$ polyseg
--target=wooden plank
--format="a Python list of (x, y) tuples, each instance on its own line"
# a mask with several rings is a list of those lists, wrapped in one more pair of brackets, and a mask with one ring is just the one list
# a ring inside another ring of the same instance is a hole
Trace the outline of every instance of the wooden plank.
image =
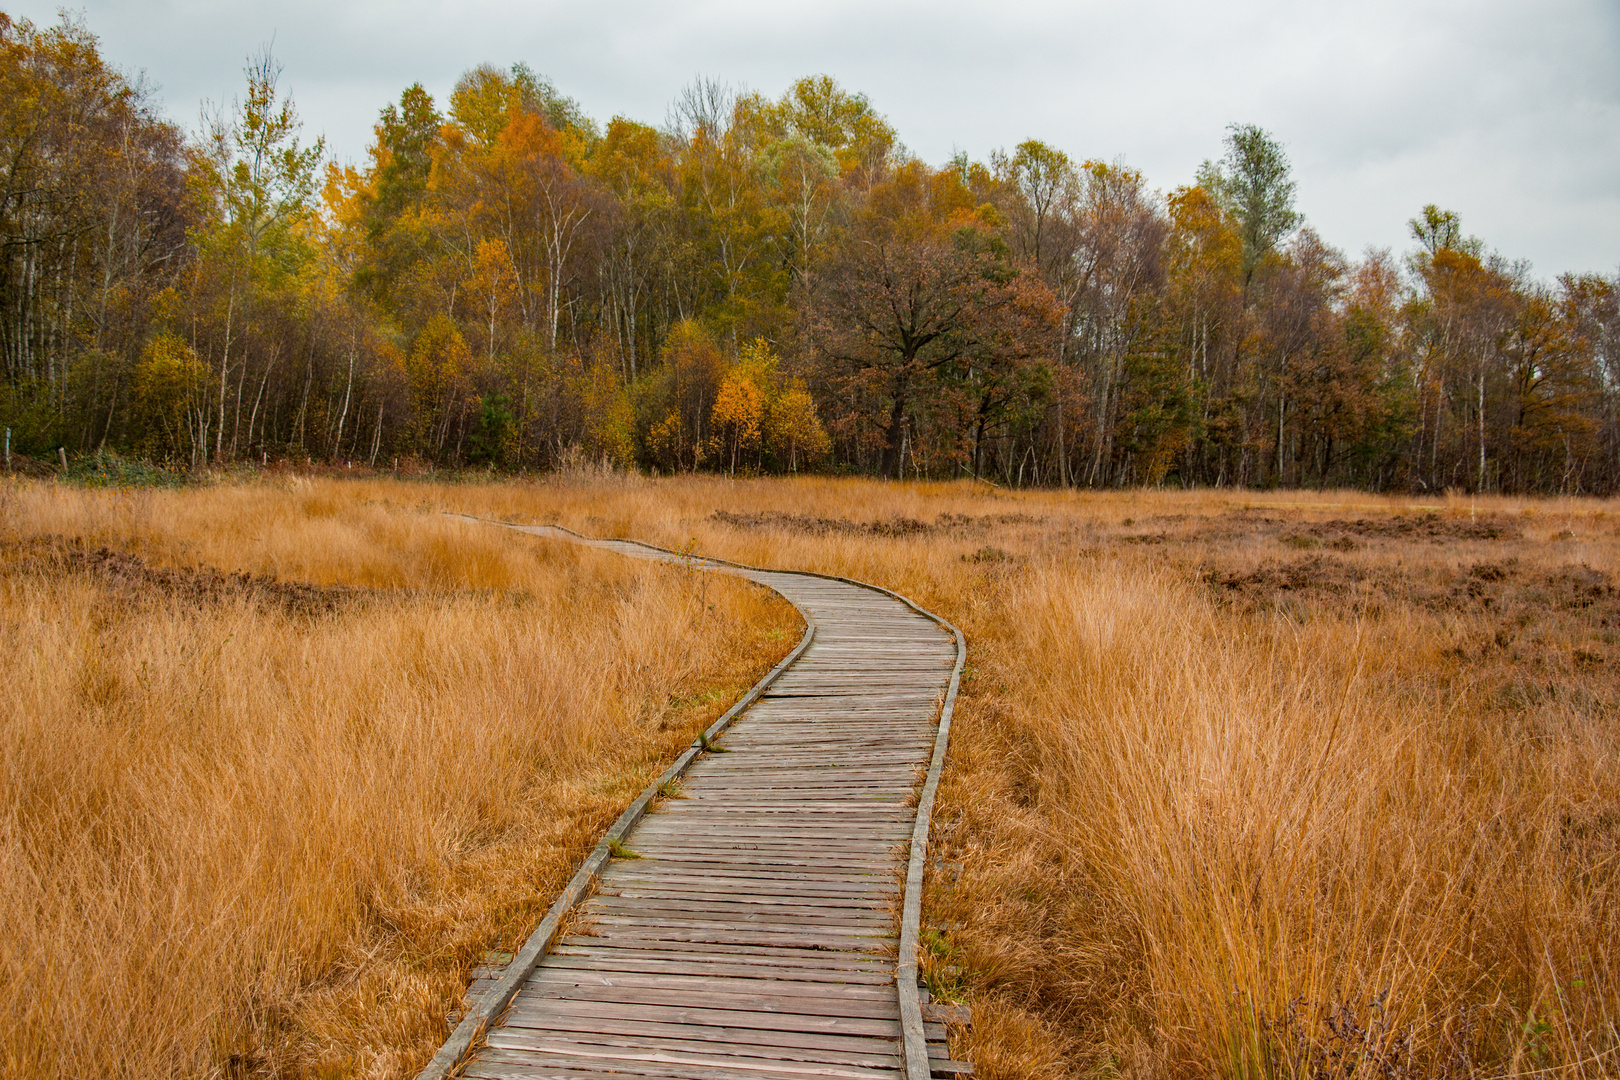
[(667, 850), (659, 856), (635, 861), (678, 864), (688, 868), (710, 865), (720, 868), (736, 868), (743, 867), (802, 868), (806, 874), (820, 872), (834, 876), (843, 872), (860, 872), (871, 876), (886, 877), (894, 874), (897, 869), (888, 858), (858, 858), (840, 853), (822, 853), (818, 856), (799, 851), (785, 854), (761, 852), (745, 859), (735, 852), (719, 853), (712, 850), (699, 849), (691, 852)]
[(792, 897), (797, 902), (816, 902), (827, 900), (856, 903), (889, 904), (900, 894), (897, 885), (861, 882), (844, 883), (821, 881), (805, 881), (790, 877), (756, 877), (718, 879), (707, 877), (688, 877), (676, 880), (661, 876), (641, 879), (603, 878), (600, 889), (602, 895), (631, 895), (644, 894), (701, 897)]
[(752, 916), (728, 913), (726, 918), (681, 917), (674, 914), (650, 913), (642, 917), (617, 913), (600, 913), (591, 915), (590, 929), (598, 936), (623, 936), (630, 932), (663, 935), (692, 940), (692, 935), (700, 935), (699, 939), (750, 941), (765, 936), (817, 944), (829, 941), (848, 941), (853, 948), (855, 943), (875, 938), (893, 937), (887, 926), (854, 924), (848, 925), (811, 923), (797, 919), (790, 921), (774, 919), (767, 914)]
[(818, 996), (773, 994), (764, 991), (742, 992), (725, 992), (684, 987), (674, 989), (628, 985), (613, 980), (601, 985), (574, 978), (574, 972), (541, 972), (530, 978), (517, 1000), (525, 1007), (533, 1007), (545, 1000), (668, 1007), (731, 1010), (781, 1017), (813, 1016), (819, 1021), (831, 1018), (885, 1019), (895, 1016), (894, 1001), (880, 999), (853, 999), (831, 994)]
[(836, 844), (859, 844), (865, 847), (876, 845), (880, 850), (905, 839), (910, 831), (891, 822), (861, 822), (833, 823), (825, 826), (807, 825), (795, 827), (774, 825), (770, 822), (743, 818), (730, 821), (674, 820), (644, 825), (636, 834), (637, 841), (686, 838), (701, 842), (717, 839), (736, 840), (771, 839), (812, 843), (817, 850), (837, 850)]
[(765, 963), (724, 963), (711, 959), (696, 965), (690, 955), (666, 954), (637, 955), (629, 950), (621, 950), (622, 955), (607, 956), (606, 952), (585, 954), (553, 953), (540, 970), (597, 971), (607, 973), (665, 974), (686, 976), (709, 975), (741, 980), (757, 979), (828, 983), (879, 988), (888, 996), (893, 997), (892, 977), (885, 971), (862, 972), (845, 969), (823, 969), (808, 962), (795, 966)]
[(765, 1012), (748, 1009), (729, 1009), (682, 1005), (662, 1005), (534, 997), (521, 991), (511, 1006), (504, 1023), (516, 1027), (542, 1026), (555, 1015), (591, 1017), (624, 1025), (652, 1022), (839, 1035), (854, 1035), (893, 1039), (899, 1036), (899, 1021), (885, 1018), (834, 1016), (804, 1013)]
[(671, 940), (638, 942), (630, 938), (620, 939), (576, 935), (562, 940), (557, 948), (566, 954), (610, 958), (614, 956), (648, 954), (686, 956), (696, 965), (712, 960), (731, 963), (752, 962), (772, 964), (806, 964), (823, 969), (860, 971), (887, 970), (881, 959), (881, 950), (872, 950), (868, 942), (847, 950), (762, 945), (755, 943), (694, 943)]
[(893, 891), (899, 884), (897, 868), (885, 863), (873, 866), (804, 865), (790, 862), (778, 865), (758, 864), (713, 856), (706, 858), (669, 857), (614, 861), (598, 882), (625, 882), (636, 886), (668, 881), (673, 887), (685, 887), (701, 882), (715, 888), (746, 887), (756, 884), (801, 884), (811, 891), (838, 890), (844, 895), (855, 896)]
[(739, 1058), (758, 1058), (767, 1061), (810, 1061), (829, 1064), (845, 1064), (894, 1069), (899, 1067), (900, 1060), (892, 1043), (885, 1040), (862, 1040), (872, 1048), (866, 1052), (826, 1047), (795, 1047), (739, 1041), (681, 1037), (689, 1029), (677, 1026), (657, 1026), (657, 1030), (629, 1033), (567, 1030), (539, 1032), (534, 1029), (508, 1030), (498, 1029), (489, 1036), (489, 1044), (508, 1049), (526, 1049), (563, 1038), (575, 1045), (615, 1046), (628, 1048), (655, 1047), (672, 1050), (720, 1053)]
[(667, 800), (656, 805), (650, 817), (666, 815), (700, 814), (721, 815), (736, 812), (748, 812), (769, 815), (787, 815), (808, 817), (813, 819), (856, 818), (870, 817), (909, 823), (910, 814), (889, 801), (876, 799), (860, 800), (845, 797), (834, 803), (806, 800), (799, 801), (729, 800), (698, 791), (676, 800)]
[(785, 902), (781, 897), (758, 903), (712, 900), (697, 904), (685, 899), (635, 898), (597, 896), (583, 910), (591, 916), (656, 920), (695, 920), (704, 925), (728, 925), (737, 929), (776, 924), (794, 925), (806, 930), (840, 927), (855, 930), (870, 927), (889, 927), (893, 921), (892, 905), (864, 907), (845, 904), (834, 907), (821, 907)]
[(646, 859), (656, 860), (681, 856), (729, 856), (739, 859), (755, 855), (820, 861), (823, 865), (833, 861), (840, 865), (860, 865), (873, 868), (886, 865), (903, 841), (889, 840), (864, 844), (850, 841), (837, 842), (818, 840), (812, 849), (804, 842), (791, 839), (712, 837), (671, 836), (645, 835), (633, 841), (641, 846), (636, 849)]
[(689, 906), (729, 902), (745, 904), (790, 904), (836, 910), (858, 905), (868, 910), (888, 912), (892, 909), (899, 897), (898, 891), (882, 892), (864, 892), (856, 896), (842, 895), (828, 889), (806, 889), (788, 881), (775, 888), (759, 885), (729, 890), (709, 884), (660, 884), (604, 887), (599, 899), (606, 898), (633, 903), (679, 903)]
[(770, 828), (782, 835), (798, 833), (817, 834), (829, 832), (854, 833), (865, 836), (898, 831), (909, 834), (911, 824), (893, 810), (861, 813), (846, 810), (820, 814), (802, 811), (787, 815), (751, 809), (704, 806), (686, 810), (673, 810), (650, 816), (641, 824), (640, 829), (680, 828), (737, 829)]
[(554, 966), (547, 963), (530, 975), (526, 986), (561, 985), (615, 987), (634, 987), (669, 990), (689, 990), (771, 998), (808, 998), (814, 1000), (833, 998), (851, 1001), (892, 1003), (895, 997), (894, 987), (852, 983), (833, 983), (823, 980), (726, 976), (717, 973), (659, 972)]
[(855, 950), (879, 950), (892, 945), (894, 933), (890, 926), (857, 927), (805, 925), (794, 922), (747, 921), (732, 923), (713, 920), (650, 917), (636, 918), (611, 914), (593, 917), (588, 927), (592, 936), (606, 940), (655, 941), (659, 942), (680, 941), (796, 948)]
[(800, 861), (746, 862), (716, 858), (668, 856), (654, 859), (618, 860), (609, 865), (602, 880), (701, 880), (723, 885), (734, 879), (740, 884), (755, 880), (768, 881), (788, 880), (818, 886), (865, 885), (875, 889), (896, 888), (899, 883), (898, 868), (885, 863), (874, 867), (867, 866), (807, 865)]
[(677, 1049), (607, 1046), (580, 1041), (532, 1039), (527, 1046), (513, 1047), (490, 1043), (498, 1051), (490, 1057), (498, 1061), (503, 1050), (515, 1063), (532, 1059), (569, 1068), (602, 1068), (623, 1075), (699, 1080), (762, 1073), (784, 1080), (890, 1080), (897, 1075), (896, 1069), (827, 1062), (776, 1060), (719, 1053)]
[(788, 1080), (795, 1074), (776, 1072), (763, 1068), (751, 1069), (743, 1067), (722, 1070), (715, 1067), (692, 1068), (670, 1065), (640, 1068), (553, 1058), (548, 1055), (527, 1055), (490, 1047), (488, 1054), (481, 1054), (461, 1075), (476, 1080), (601, 1080), (608, 1077), (659, 1077), (668, 1080), (779, 1080)]
[(790, 905), (801, 908), (840, 910), (858, 906), (875, 910), (884, 910), (892, 905), (895, 894), (868, 893), (854, 897), (825, 890), (802, 890), (787, 884), (777, 890), (756, 886), (754, 890), (672, 886), (661, 884), (646, 886), (620, 886), (603, 890), (596, 899), (605, 902), (612, 900), (630, 904), (680, 904), (689, 909), (701, 904), (717, 910), (713, 905), (729, 903), (750, 907)]
[(606, 941), (639, 945), (681, 942), (710, 945), (742, 945), (754, 948), (762, 947), (824, 950), (851, 950), (864, 949), (873, 953), (886, 952), (894, 948), (893, 931), (860, 933), (843, 930), (813, 930), (769, 925), (746, 928), (723, 927), (711, 925), (675, 926), (665, 922), (631, 923), (620, 921), (596, 927), (596, 936)]
[(959, 1024), (966, 1025), (971, 1023), (971, 1007), (963, 1005), (931, 1004), (923, 1004), (920, 1009), (924, 1019), (949, 1024)]

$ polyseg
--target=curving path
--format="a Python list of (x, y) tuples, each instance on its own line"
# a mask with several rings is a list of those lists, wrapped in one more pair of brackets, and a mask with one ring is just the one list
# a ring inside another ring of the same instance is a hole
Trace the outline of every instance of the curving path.
[[(921, 1078), (968, 1068), (945, 1060), (942, 1027), (919, 1022), (914, 963), (916, 914), (932, 781), (919, 799), (918, 786), (945, 750), (941, 711), (959, 675), (959, 635), (893, 594), (848, 581), (693, 559), (633, 542), (590, 540), (554, 528), (511, 526), (527, 532), (743, 576), (780, 593), (798, 608), (812, 627), (797, 651), (753, 693), (714, 745), (726, 752), (688, 752), (679, 798), (661, 798), (624, 828), (615, 856), (598, 862), (597, 892), (567, 912), (563, 899), (549, 919), (551, 939), (520, 953), (485, 1003), (482, 1017), (471, 1015), (423, 1077), (450, 1074), (493, 1080), (622, 1076), (733, 1080)], [(902, 903), (910, 911), (901, 951)], [(923, 1062), (922, 1027), (933, 1038)]]

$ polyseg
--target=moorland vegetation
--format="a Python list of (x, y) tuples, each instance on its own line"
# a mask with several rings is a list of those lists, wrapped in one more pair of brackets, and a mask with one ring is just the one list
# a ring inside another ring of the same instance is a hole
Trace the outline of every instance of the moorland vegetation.
[(971, 654), (938, 809), (926, 905), (929, 983), (942, 998), (972, 1001), (975, 1019), (954, 1050), (987, 1077), (1604, 1077), (1620, 1070), (1620, 782), (1615, 749), (1620, 743), (1620, 516), (1608, 501), (1374, 499), (1354, 492), (1073, 494), (999, 491), (982, 484), (903, 485), (816, 480), (735, 482), (697, 480), (446, 489), (446, 504), (694, 548), (751, 563), (837, 573), (894, 587), (963, 628)]
[(808, 465), (895, 478), (991, 477), (1005, 484), (1110, 488), (1143, 484), (1356, 487), (1385, 491), (1609, 493), (1620, 485), (1620, 294), (1615, 277), (1569, 274), (1550, 284), (1466, 232), (1454, 212), (1414, 207), (1412, 251), (1346, 257), (1302, 222), (1284, 149), (1262, 129), (1234, 124), (1221, 157), (1165, 193), (1124, 163), (1075, 159), (1033, 138), (983, 161), (920, 162), (869, 100), (823, 76), (802, 78), (776, 98), (699, 80), (678, 94), (662, 127), (619, 116), (601, 125), (531, 68), (474, 67), (441, 102), (414, 84), (381, 111), (365, 162), (338, 166), (309, 138), (268, 53), (250, 60), (244, 94), (189, 135), (164, 116), (143, 82), (110, 68), (82, 22), (43, 27), (0, 14), (0, 422), (34, 459), (109, 451), (193, 467), (251, 458), (547, 470), (579, 458), (654, 469), (795, 472)]
[(0, 1075), (9, 1078), (413, 1077), (456, 1021), (471, 968), (518, 946), (615, 816), (673, 757), (799, 638), (798, 616), (770, 593), (707, 575), (662, 573), (628, 561), (470, 526), (424, 510), (425, 491), (290, 480), (278, 484), (131, 492), (10, 483), (0, 490), (0, 903)]
[(1488, 1077), (1613, 1075), (1620, 1047), (1620, 768), (1620, 585), (1620, 512), (1596, 500), (1390, 499), (1355, 493), (1008, 492), (975, 482), (901, 485), (863, 480), (676, 478), (576, 471), (537, 481), (496, 483), (278, 478), (175, 490), (99, 491), (14, 479), (5, 485), (0, 593), (8, 626), (1, 823), (7, 1075), (410, 1077), (448, 1030), (472, 964), (519, 941), (591, 840), (667, 756), (797, 636), (792, 617), (737, 585), (443, 519), (443, 510), (627, 536), (765, 565), (833, 572), (894, 587), (963, 627), (971, 649), (938, 811), (925, 902), (927, 978), (936, 997), (974, 1005), (953, 1052), (993, 1080), (1097, 1076)]

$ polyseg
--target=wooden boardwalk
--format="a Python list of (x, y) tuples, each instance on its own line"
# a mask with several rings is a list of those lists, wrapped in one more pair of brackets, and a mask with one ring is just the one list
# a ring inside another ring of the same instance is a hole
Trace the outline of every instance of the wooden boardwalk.
[[(640, 858), (614, 857), (601, 869), (598, 892), (574, 909), (572, 926), (533, 967), (457, 1075), (495, 1080), (619, 1076), (746, 1080), (843, 1077), (853, 1080), (907, 1077), (896, 973), (901, 904), (920, 782), (934, 752), (941, 706), (958, 660), (957, 638), (897, 597), (852, 583), (791, 573), (748, 570), (699, 559), (697, 566), (739, 574), (782, 593), (815, 628), (810, 645), (728, 729), (717, 745), (726, 752), (699, 755), (680, 781), (683, 797), (658, 800), (622, 842)], [(674, 559), (679, 557), (627, 541), (589, 541), (535, 526), (529, 532), (567, 537), (635, 557)], [(937, 1026), (931, 1065), (948, 1069)]]

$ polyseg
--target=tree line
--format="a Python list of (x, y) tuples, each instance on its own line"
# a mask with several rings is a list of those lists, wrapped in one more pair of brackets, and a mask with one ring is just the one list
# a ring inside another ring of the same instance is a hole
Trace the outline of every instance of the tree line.
[(189, 134), (162, 115), (145, 84), (108, 66), (91, 31), (72, 18), (46, 28), (0, 15), (0, 418), (22, 454), (117, 452), (194, 467), (245, 460), (396, 461), (534, 471), (586, 460), (661, 471), (846, 471), (897, 477), (975, 477), (1011, 485), (1336, 485), (1378, 490), (1609, 493), (1620, 487), (1620, 277), (1567, 275), (1548, 285), (1466, 233), (1456, 214), (1428, 205), (1411, 221), (1412, 251), (1346, 257), (1302, 222), (1284, 149), (1259, 127), (1231, 126), (1221, 156), (1165, 195), (1122, 163), (1074, 160), (1042, 141), (935, 167), (915, 158), (867, 99), (824, 76), (804, 77), (776, 99), (700, 79), (680, 92), (659, 128), (617, 116), (603, 127), (531, 68), (475, 67), (438, 103), (417, 84), (381, 110), (365, 162), (340, 166), (311, 141), (267, 51), (249, 60), (242, 96)]

